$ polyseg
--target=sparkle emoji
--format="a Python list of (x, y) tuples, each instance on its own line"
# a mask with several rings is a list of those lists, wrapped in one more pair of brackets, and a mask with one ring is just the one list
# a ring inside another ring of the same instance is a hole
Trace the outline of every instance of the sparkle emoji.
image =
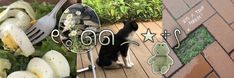
[(154, 55), (153, 56), (149, 58), (148, 63), (152, 66), (153, 72), (153, 73), (158, 74), (166, 74), (170, 67), (173, 63), (173, 59), (169, 56), (169, 52), (170, 52), (169, 48), (166, 43), (162, 42), (157, 42), (155, 46), (153, 48)]

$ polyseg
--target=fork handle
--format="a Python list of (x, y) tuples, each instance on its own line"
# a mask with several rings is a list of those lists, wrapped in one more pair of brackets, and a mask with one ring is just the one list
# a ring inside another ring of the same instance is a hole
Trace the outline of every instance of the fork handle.
[(58, 12), (63, 5), (67, 0), (59, 0), (59, 1), (50, 13), (50, 17), (51, 16), (55, 18), (56, 18), (56, 16)]

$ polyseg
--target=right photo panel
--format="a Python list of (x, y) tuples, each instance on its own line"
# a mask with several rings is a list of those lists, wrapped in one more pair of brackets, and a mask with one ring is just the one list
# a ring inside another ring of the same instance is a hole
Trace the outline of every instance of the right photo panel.
[(164, 74), (164, 77), (169, 78), (233, 78), (234, 76), (233, 71), (234, 73), (234, 0), (163, 0), (163, 19), (162, 17), (163, 25), (163, 29), (161, 35), (163, 39), (168, 45), (170, 50), (169, 54), (174, 61), (170, 68), (166, 74)]

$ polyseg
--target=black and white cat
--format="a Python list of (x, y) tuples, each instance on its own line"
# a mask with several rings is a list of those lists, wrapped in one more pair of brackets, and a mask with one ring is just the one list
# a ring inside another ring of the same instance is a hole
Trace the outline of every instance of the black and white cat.
[[(119, 30), (117, 34), (115, 34), (114, 39), (114, 45), (111, 44), (107, 45), (102, 45), (100, 50), (98, 59), (96, 61), (97, 65), (98, 65), (103, 68), (120, 68), (123, 64), (124, 63), (118, 62), (118, 57), (121, 55), (123, 59), (125, 66), (129, 68), (133, 66), (134, 64), (131, 62), (129, 52), (128, 53), (129, 45), (128, 41), (132, 41), (132, 38), (135, 33), (138, 29), (138, 26), (135, 20), (130, 20), (132, 21), (125, 21), (123, 22), (124, 26), (123, 28)], [(105, 43), (109, 40), (105, 39), (104, 39), (103, 43)], [(111, 40), (112, 40), (111, 36), (109, 36), (110, 40)], [(113, 41), (109, 41), (111, 42)]]

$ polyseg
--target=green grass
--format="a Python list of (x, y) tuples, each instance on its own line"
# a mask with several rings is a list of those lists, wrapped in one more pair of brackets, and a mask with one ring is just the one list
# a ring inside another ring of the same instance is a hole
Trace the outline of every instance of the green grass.
[(88, 5), (95, 10), (100, 19), (101, 23), (114, 23), (120, 21), (124, 19), (131, 19), (133, 18), (139, 21), (146, 21), (153, 20), (157, 20), (162, 18), (162, 0), (83, 0), (83, 4), (84, 3)]
[(179, 58), (183, 64), (186, 64), (191, 61), (192, 58), (196, 56), (203, 51), (205, 47), (213, 42), (214, 42), (214, 40), (213, 38), (210, 34), (205, 27), (202, 26), (196, 29), (196, 30), (189, 34), (187, 38), (181, 42), (181, 46), (178, 49), (174, 48), (174, 50)]

